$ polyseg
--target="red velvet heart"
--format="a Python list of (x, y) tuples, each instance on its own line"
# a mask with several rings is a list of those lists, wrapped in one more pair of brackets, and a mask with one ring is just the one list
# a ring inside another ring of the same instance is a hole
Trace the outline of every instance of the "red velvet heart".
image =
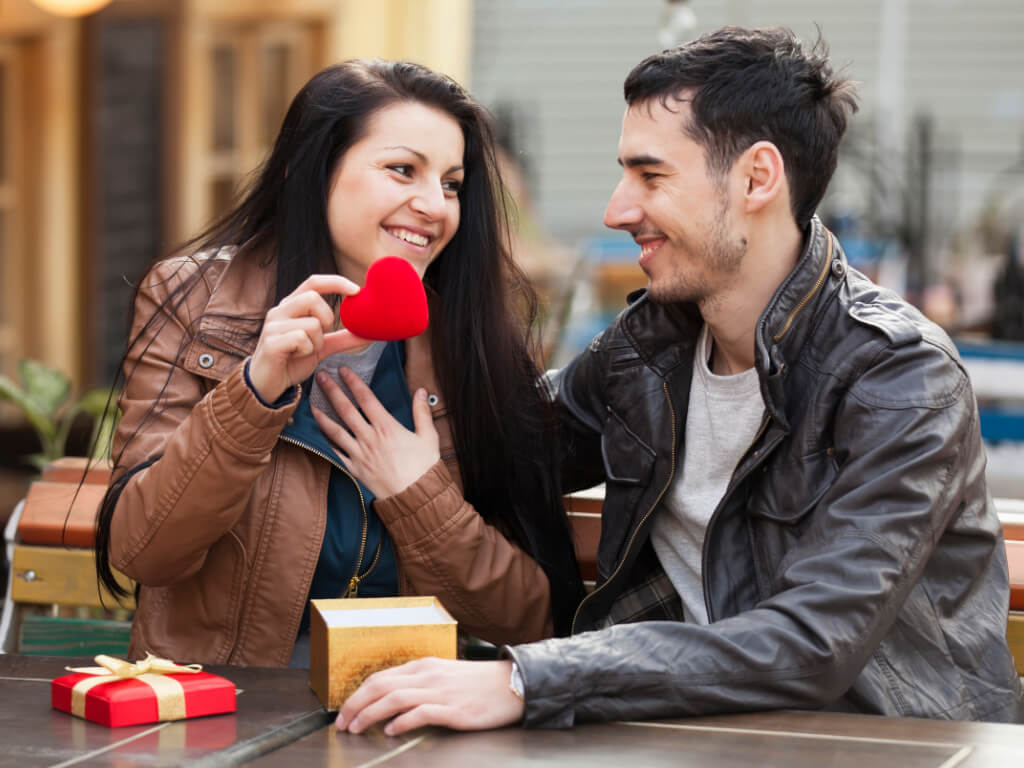
[(360, 337), (373, 340), (397, 340), (419, 335), (427, 328), (429, 318), (426, 295), (421, 279), (412, 266), (405, 260), (394, 256), (386, 256), (371, 264), (367, 272), (365, 284), (356, 295), (344, 298), (340, 306), (340, 319), (345, 328)]

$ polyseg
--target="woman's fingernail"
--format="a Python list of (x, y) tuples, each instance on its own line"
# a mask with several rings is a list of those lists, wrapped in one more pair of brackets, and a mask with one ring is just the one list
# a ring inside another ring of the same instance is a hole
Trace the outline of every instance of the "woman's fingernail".
[(422, 388), (418, 388), (415, 393), (415, 400), (426, 401), (428, 397), (426, 390)]
[(322, 385), (326, 382), (328, 378), (325, 372), (319, 370), (316, 374), (316, 381)]
[(338, 717), (337, 717), (335, 725), (338, 730), (345, 730), (346, 723), (343, 715), (339, 713)]

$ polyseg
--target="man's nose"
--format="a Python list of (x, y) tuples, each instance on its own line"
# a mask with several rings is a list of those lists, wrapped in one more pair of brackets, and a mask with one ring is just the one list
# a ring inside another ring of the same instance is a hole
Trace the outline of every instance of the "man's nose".
[(603, 220), (606, 227), (617, 229), (627, 229), (635, 228), (644, 218), (643, 209), (629, 193), (625, 180), (622, 180), (613, 192), (606, 209)]

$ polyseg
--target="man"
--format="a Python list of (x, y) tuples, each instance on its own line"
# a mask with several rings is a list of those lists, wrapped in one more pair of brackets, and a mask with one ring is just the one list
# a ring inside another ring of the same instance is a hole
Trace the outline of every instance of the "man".
[(624, 174), (607, 207), (604, 223), (634, 236), (650, 286), (555, 379), (568, 435), (563, 469), (570, 489), (605, 482), (597, 587), (579, 606), (571, 637), (503, 649), (504, 661), (479, 663), (421, 660), (374, 675), (345, 703), (336, 724), (357, 732), (386, 719), (391, 734), (431, 722), (456, 728), (487, 728), (521, 721), (528, 726), (566, 727), (583, 720), (676, 716), (794, 707), (910, 716), (1014, 722), (1024, 720), (1024, 696), (1006, 642), (1008, 578), (1001, 528), (987, 493), (977, 411), (969, 381), (949, 338), (910, 305), (848, 268), (841, 246), (813, 215), (836, 165), (838, 147), (856, 100), (850, 84), (834, 76), (822, 51), (805, 52), (789, 31), (727, 28), (641, 62), (625, 81), (626, 110), (618, 153)]

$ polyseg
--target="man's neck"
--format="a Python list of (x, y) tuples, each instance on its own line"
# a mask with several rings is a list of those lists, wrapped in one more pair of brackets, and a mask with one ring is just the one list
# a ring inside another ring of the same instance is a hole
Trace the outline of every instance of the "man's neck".
[(718, 375), (729, 375), (741, 372), (754, 366), (756, 326), (761, 316), (775, 292), (794, 267), (803, 247), (803, 236), (790, 218), (787, 224), (751, 234), (747, 253), (735, 279), (726, 288), (701, 302), (699, 308), (704, 321), (708, 324), (712, 337), (712, 372)]

